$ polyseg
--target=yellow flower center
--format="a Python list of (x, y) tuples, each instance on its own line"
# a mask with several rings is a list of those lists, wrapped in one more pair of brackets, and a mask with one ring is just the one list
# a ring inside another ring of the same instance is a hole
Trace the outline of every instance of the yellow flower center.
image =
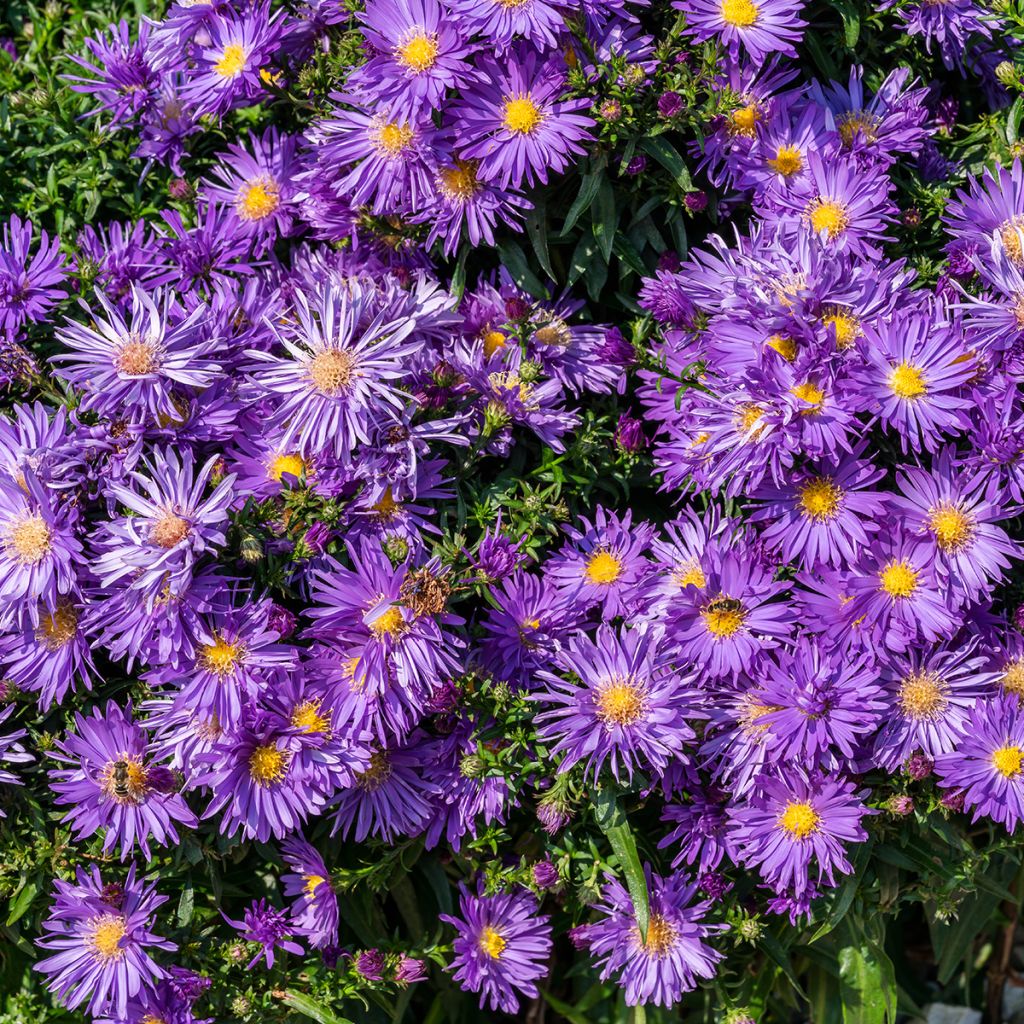
[(641, 939), (639, 928), (634, 928), (634, 937), (643, 950), (645, 954), (659, 958), (665, 957), (675, 949), (678, 937), (678, 931), (675, 926), (662, 915), (653, 913), (649, 918), (646, 942)]
[(1017, 746), (1009, 745), (995, 750), (992, 755), (992, 763), (999, 774), (1008, 779), (1020, 774), (1022, 762), (1024, 758), (1024, 750)]
[(644, 712), (644, 693), (641, 687), (629, 680), (615, 680), (602, 687), (596, 699), (596, 717), (609, 726), (613, 725), (624, 726), (633, 724), (641, 718)]
[(825, 392), (810, 381), (797, 385), (790, 389), (790, 393), (801, 400), (809, 404), (812, 408), (805, 410), (800, 410), (805, 414), (813, 412), (819, 409), (825, 397)]
[(1024, 697), (1024, 656), (1010, 659), (1004, 667), (1001, 682), (1004, 689), (1020, 696)]
[(35, 634), (37, 640), (43, 644), (49, 651), (59, 650), (76, 637), (78, 630), (78, 613), (74, 605), (66, 601), (61, 601), (54, 612), (42, 615)]
[(4, 542), (8, 553), (13, 555), (19, 563), (25, 566), (38, 564), (51, 551), (52, 537), (50, 529), (42, 516), (37, 513), (24, 512), (7, 528)]
[(706, 584), (706, 577), (698, 561), (694, 558), (677, 566), (673, 572), (673, 579), (681, 588), (692, 585), (702, 589)]
[(317, 888), (327, 880), (324, 877), (316, 874), (307, 874), (303, 876), (304, 882), (304, 891), (307, 897), (312, 898), (315, 893)]
[(786, 336), (776, 334), (769, 337), (765, 343), (769, 347), (779, 353), (786, 361), (791, 362), (795, 360), (798, 351), (798, 347), (795, 340)]
[(375, 618), (370, 627), (372, 631), (377, 637), (390, 636), (394, 638), (400, 635), (406, 629), (406, 622), (400, 606), (392, 605)]
[(524, 95), (507, 99), (504, 104), (503, 115), (503, 125), (510, 133), (526, 135), (532, 133), (542, 122), (544, 115), (528, 95)]
[(842, 142), (847, 146), (851, 146), (859, 134), (868, 142), (873, 142), (877, 140), (880, 121), (877, 117), (864, 110), (846, 112), (839, 118), (838, 129)]
[(248, 763), (250, 776), (253, 781), (262, 786), (269, 786), (280, 781), (284, 777), (288, 762), (288, 753), (280, 750), (273, 744), (266, 744), (255, 747), (249, 757)]
[(1021, 232), (1024, 228), (1024, 215), (1018, 215), (1002, 223), (999, 230), (999, 236), (1008, 258), (1018, 267), (1024, 265), (1024, 253), (1021, 242)]
[(912, 673), (902, 681), (899, 693), (899, 702), (903, 715), (914, 720), (934, 718), (946, 708), (946, 687), (941, 677), (933, 673), (922, 671)]
[(489, 330), (482, 336), (483, 344), (483, 349), (485, 356), (489, 358), (497, 351), (505, 346), (507, 340), (505, 335), (501, 332), (496, 330)]
[(121, 959), (125, 953), (125, 949), (120, 943), (126, 933), (126, 923), (123, 916), (111, 914), (106, 914), (91, 920), (88, 935), (88, 941), (96, 954), (103, 960), (108, 962)]
[(310, 362), (308, 372), (315, 389), (324, 396), (335, 397), (348, 389), (352, 382), (356, 365), (356, 358), (350, 351), (342, 349), (327, 349), (318, 353)]
[(419, 74), (430, 69), (436, 62), (439, 51), (437, 35), (429, 35), (422, 33), (416, 33), (397, 49), (396, 54), (398, 62), (414, 73)]
[(127, 376), (141, 376), (156, 373), (160, 368), (159, 346), (154, 342), (131, 336), (117, 351), (113, 360), (113, 365), (118, 372)]
[(281, 482), (286, 473), (299, 479), (307, 468), (306, 463), (298, 453), (280, 453), (273, 458), (268, 467), (268, 477), (274, 481)]
[(367, 770), (357, 776), (357, 784), (366, 791), (374, 791), (384, 784), (390, 777), (393, 770), (386, 751), (377, 751), (372, 754)]
[(190, 530), (189, 523), (185, 519), (170, 511), (166, 511), (161, 517), (154, 522), (150, 530), (149, 538), (151, 542), (165, 549), (170, 549), (185, 539), (189, 534)]
[(906, 560), (894, 560), (884, 567), (879, 573), (879, 577), (881, 589), (895, 599), (902, 599), (910, 597), (918, 587), (919, 579), (919, 574)]
[(909, 400), (915, 399), (927, 393), (927, 388), (922, 370), (904, 362), (891, 369), (888, 380), (889, 389), (898, 397)]
[(129, 804), (138, 805), (144, 801), (148, 785), (148, 774), (142, 762), (136, 758), (126, 756), (106, 763), (101, 776), (103, 792), (118, 804), (125, 805)]
[(168, 1024), (165, 1018), (164, 1018), (152, 1013), (146, 1013), (141, 1019), (141, 1024)]
[(215, 635), (214, 643), (209, 645), (203, 645), (200, 650), (199, 660), (205, 670), (214, 673), (222, 678), (234, 672), (235, 668), (240, 663), (242, 652), (242, 644), (237, 642), (233, 643), (229, 642), (219, 635)]
[(840, 310), (836, 310), (825, 315), (823, 321), (824, 325), (833, 327), (835, 333), (837, 348), (844, 351), (852, 347), (860, 333), (859, 320), (851, 313)]
[(236, 202), (236, 212), (243, 221), (256, 221), (264, 219), (274, 213), (280, 205), (279, 185), (267, 176), (247, 183), (241, 189)]
[(492, 926), (485, 926), (481, 932), (479, 939), (479, 949), (490, 957), (495, 960), (499, 959), (506, 946), (506, 941)]
[(829, 477), (817, 477), (803, 484), (798, 491), (798, 503), (802, 514), (806, 517), (818, 522), (823, 522), (836, 518), (843, 492)]
[(959, 552), (969, 545), (973, 537), (974, 527), (972, 518), (951, 503), (944, 503), (931, 510), (928, 523), (929, 529), (933, 532), (938, 546), (943, 552), (950, 553)]
[(759, 15), (759, 6), (751, 0), (722, 0), (721, 7), (721, 15), (726, 24), (738, 27), (750, 27), (756, 23)]
[(310, 734), (324, 733), (328, 731), (329, 725), (329, 717), (321, 713), (321, 701), (317, 699), (312, 699), (300, 703), (294, 707), (290, 719), (292, 726)]
[(756, 126), (762, 115), (760, 109), (756, 103), (750, 103), (733, 111), (730, 117), (733, 133), (753, 138), (756, 132)]
[(371, 131), (372, 141), (378, 150), (390, 158), (396, 158), (412, 145), (414, 134), (413, 129), (408, 125), (395, 122), (383, 122), (376, 125)]
[(751, 404), (743, 404), (737, 411), (735, 418), (737, 430), (744, 435), (743, 440), (757, 440), (763, 431), (763, 424), (764, 408)]
[(777, 147), (776, 156), (767, 160), (768, 166), (777, 173), (787, 178), (800, 172), (803, 168), (803, 160), (801, 152), (798, 147), (791, 145)]
[(849, 215), (845, 206), (837, 201), (818, 198), (810, 203), (807, 209), (807, 213), (812, 229), (817, 233), (825, 232), (829, 240), (833, 240), (843, 234), (849, 226)]
[(730, 598), (722, 597), (714, 600), (701, 611), (701, 615), (709, 632), (716, 637), (731, 637), (742, 628), (746, 615), (746, 610), (740, 601)]
[(476, 161), (468, 161), (456, 160), (453, 167), (441, 169), (438, 174), (438, 187), (443, 196), (451, 202), (465, 202), (471, 200), (480, 190), (481, 186), (476, 172), (478, 165)]
[(234, 77), (245, 69), (247, 57), (244, 48), (239, 44), (233, 43), (226, 46), (221, 57), (214, 65), (214, 69), (217, 74), (224, 78)]
[(777, 823), (779, 827), (797, 839), (805, 839), (819, 828), (820, 818), (809, 803), (793, 801), (787, 804)]
[(401, 507), (401, 504), (395, 500), (390, 489), (385, 491), (383, 495), (379, 501), (375, 503), (372, 507), (378, 518), (382, 520), (389, 520), (393, 518)]
[(606, 550), (599, 550), (588, 558), (584, 571), (584, 576), (589, 583), (597, 585), (608, 585), (614, 583), (620, 578), (623, 569), (621, 560), (611, 552)]

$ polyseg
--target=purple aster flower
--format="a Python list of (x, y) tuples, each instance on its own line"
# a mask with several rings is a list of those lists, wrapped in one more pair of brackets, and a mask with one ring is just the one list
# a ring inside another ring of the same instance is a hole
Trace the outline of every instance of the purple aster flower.
[(121, 20), (104, 34), (84, 41), (93, 60), (71, 55), (71, 60), (87, 74), (61, 76), (70, 82), (73, 91), (94, 96), (100, 104), (92, 113), (107, 111), (111, 114), (111, 129), (134, 119), (151, 104), (160, 80), (161, 61), (150, 45), (150, 22), (140, 18), (137, 39), (132, 41), (132, 28), (128, 21)]
[(1024, 168), (1019, 160), (1015, 160), (1010, 170), (997, 166), (994, 171), (986, 169), (981, 179), (970, 176), (968, 191), (960, 190), (947, 202), (943, 218), (949, 233), (956, 240), (976, 246), (979, 252), (988, 253), (994, 248), (1001, 249), (1013, 265), (1024, 270)]
[(945, 447), (934, 457), (931, 471), (911, 466), (901, 467), (896, 480), (900, 495), (890, 497), (890, 505), (909, 535), (921, 537), (924, 549), (934, 557), (938, 575), (956, 590), (970, 597), (981, 597), (1003, 578), (1010, 567), (1010, 558), (1024, 558), (1024, 551), (995, 522), (1012, 517), (1016, 510), (1005, 504), (997, 478), (984, 470), (964, 468), (952, 447)]
[(706, 794), (696, 790), (690, 794), (692, 799), (689, 804), (667, 804), (662, 811), (662, 822), (674, 826), (659, 842), (658, 849), (670, 848), (675, 850), (672, 863), (673, 868), (679, 868), (683, 863), (691, 867), (696, 866), (702, 878), (709, 872), (714, 871), (729, 852), (729, 842), (727, 828), (728, 820), (724, 804), (711, 793)]
[[(903, 7), (897, 13), (909, 36), (923, 36), (926, 52), (932, 53), (932, 44), (936, 42), (943, 64), (949, 69), (963, 69), (965, 56), (973, 37), (992, 38), (992, 27), (1002, 28), (1002, 21), (985, 8), (978, 5), (971, 0), (944, 0), (940, 3), (926, 1)], [(895, 5), (895, 0), (880, 5), (879, 10), (885, 10)], [(978, 39), (972, 41), (977, 46)]]
[(610, 619), (628, 613), (640, 596), (642, 586), (650, 570), (650, 564), (645, 555), (653, 535), (653, 527), (648, 524), (634, 526), (630, 510), (622, 518), (598, 505), (593, 522), (581, 516), (582, 531), (568, 525), (565, 530), (570, 540), (559, 552), (545, 562), (545, 575), (558, 595), (585, 611), (599, 605), (605, 618)]
[(749, 670), (762, 651), (774, 646), (776, 640), (790, 634), (796, 611), (786, 602), (774, 602), (769, 600), (787, 590), (785, 583), (775, 583), (769, 571), (751, 560), (730, 553), (709, 560), (702, 569), (705, 581), (703, 586), (687, 586), (668, 610), (667, 633), (684, 658), (710, 677), (737, 676), (742, 670)]
[(362, 842), (370, 833), (394, 844), (398, 836), (414, 836), (424, 831), (433, 815), (435, 801), (440, 795), (439, 790), (424, 778), (422, 745), (426, 738), (421, 732), (412, 735), (404, 746), (380, 749), (373, 753), (368, 768), (358, 774), (352, 787), (340, 793), (337, 799), (332, 835), (340, 831), (345, 838), (352, 832), (355, 843)]
[(188, 291), (200, 286), (205, 290), (218, 283), (234, 282), (236, 275), (253, 273), (254, 268), (248, 258), (251, 247), (250, 238), (238, 230), (234, 213), (210, 202), (202, 202), (196, 210), (194, 227), (186, 227), (179, 212), (175, 210), (163, 210), (160, 215), (171, 233), (163, 239), (167, 258), (167, 268), (154, 279), (155, 283), (171, 285), (180, 291)]
[(729, 809), (733, 824), (731, 838), (736, 855), (742, 864), (758, 869), (763, 879), (778, 891), (792, 889), (797, 897), (824, 881), (832, 887), (836, 884), (835, 873), (850, 874), (853, 869), (846, 856), (845, 842), (863, 842), (868, 836), (862, 824), (863, 817), (874, 813), (862, 803), (867, 791), (858, 791), (854, 783), (839, 778), (827, 779), (791, 771), (783, 780), (761, 776), (758, 789), (744, 804)]
[(379, 981), (384, 979), (385, 958), (383, 953), (377, 949), (371, 949), (360, 952), (354, 959), (354, 968), (356, 973), (367, 980)]
[(94, 707), (91, 718), (75, 714), (75, 731), (57, 744), (56, 760), (71, 767), (50, 772), (50, 788), (56, 793), (55, 804), (72, 806), (62, 821), (70, 824), (77, 840), (105, 829), (104, 852), (120, 847), (122, 860), (128, 858), (137, 844), (148, 861), (151, 857), (149, 838), (161, 846), (180, 842), (175, 823), (195, 828), (197, 819), (178, 792), (175, 776), (168, 768), (152, 762), (147, 731), (133, 720), (130, 703), (124, 710), (109, 700), (103, 712)]
[(978, 702), (970, 712), (963, 736), (959, 738), (954, 751), (937, 757), (935, 767), (942, 787), (962, 792), (964, 805), (974, 810), (974, 822), (984, 816), (1003, 824), (1013, 833), (1024, 815), (1024, 714), (1017, 698), (1005, 696), (994, 700)]
[(71, 595), (76, 583), (75, 565), (82, 559), (82, 548), (75, 536), (77, 514), (71, 502), (62, 500), (59, 493), (46, 488), (27, 465), (21, 475), (21, 485), (6, 474), (0, 475), (0, 623), (9, 624), (29, 623), (34, 627), (40, 627), (40, 611), (56, 615), (62, 595)]
[(35, 255), (31, 255), (33, 224), (12, 215), (4, 225), (0, 245), (0, 326), (8, 336), (12, 335), (27, 322), (42, 320), (53, 305), (66, 295), (63, 285), (67, 275), (64, 258), (60, 251), (59, 237), (51, 238), (45, 231), (41, 232), (39, 247)]
[(711, 40), (718, 42), (727, 50), (733, 63), (738, 62), (741, 50), (747, 53), (752, 63), (763, 64), (774, 51), (796, 57), (794, 44), (800, 40), (807, 22), (799, 17), (803, 4), (798, 0), (674, 0), (672, 6), (686, 14), (685, 32), (700, 42)]
[(373, 49), (371, 59), (351, 75), (348, 84), (373, 96), (397, 112), (414, 113), (420, 108), (439, 109), (449, 89), (459, 89), (476, 76), (470, 58), (478, 46), (467, 42), (462, 27), (465, 23), (462, 19), (452, 18), (437, 0), (372, 0), (360, 16), (364, 26), (363, 35)]
[(525, 0), (512, 4), (499, 0), (452, 0), (451, 6), (454, 14), (469, 33), (484, 39), (500, 53), (512, 48), (517, 38), (522, 38), (534, 44), (540, 52), (556, 47), (565, 29), (566, 7), (560, 0)]
[(766, 524), (762, 536), (768, 547), (777, 548), (786, 562), (795, 561), (809, 569), (821, 563), (836, 566), (848, 565), (870, 541), (884, 508), (884, 497), (870, 488), (884, 476), (883, 470), (860, 458), (867, 446), (864, 442), (836, 463), (822, 461), (788, 472), (784, 484), (763, 483), (750, 497), (764, 504), (749, 517), (749, 522)]
[(531, 877), (535, 885), (541, 889), (552, 889), (559, 883), (559, 874), (557, 866), (548, 859), (536, 862), (531, 869)]
[(681, 96), (677, 93), (673, 91), (666, 91), (659, 96), (657, 103), (659, 115), (665, 118), (672, 118), (683, 109), (683, 101)]
[(893, 771), (919, 750), (933, 759), (954, 749), (967, 727), (971, 710), (981, 696), (995, 695), (998, 675), (976, 641), (946, 643), (925, 650), (911, 649), (881, 666), (881, 679), (889, 697), (891, 711), (875, 738), (874, 757), (882, 767)]
[(554, 665), (578, 679), (579, 683), (567, 681), (545, 670), (539, 674), (546, 687), (531, 695), (543, 708), (536, 718), (541, 738), (552, 745), (551, 755), (563, 755), (558, 771), (567, 771), (580, 760), (595, 780), (607, 760), (616, 779), (623, 773), (631, 779), (635, 768), (664, 771), (670, 761), (683, 757), (682, 747), (695, 736), (686, 718), (704, 717), (694, 709), (693, 674), (681, 675), (672, 669), (672, 649), (659, 628), (646, 626), (617, 631), (608, 626), (599, 627), (594, 641), (581, 634), (555, 655)]
[(897, 311), (888, 322), (864, 326), (865, 342), (863, 349), (869, 365), (862, 378), (863, 397), (879, 415), (883, 424), (897, 432), (904, 451), (934, 450), (940, 435), (958, 432), (967, 426), (965, 411), (970, 403), (958, 394), (959, 388), (977, 372), (973, 361), (965, 357), (962, 332), (949, 324), (937, 321), (933, 312)]
[(97, 866), (93, 865), (90, 874), (78, 866), (74, 883), (55, 878), (53, 898), (48, 916), (42, 925), (45, 934), (35, 945), (52, 954), (36, 963), (33, 969), (47, 976), (46, 986), (70, 1011), (84, 1005), (84, 1011), (93, 1015), (110, 1014), (125, 1018), (129, 1001), (144, 991), (153, 991), (154, 983), (168, 976), (149, 954), (152, 949), (174, 950), (176, 945), (152, 932), (156, 909), (169, 898), (157, 894), (155, 883), (136, 882), (134, 864), (122, 883), (104, 884)]
[(73, 352), (53, 356), (54, 361), (69, 365), (55, 370), (56, 375), (83, 389), (81, 407), (116, 419), (142, 412), (158, 422), (162, 416), (175, 423), (181, 412), (173, 400), (175, 387), (208, 388), (221, 368), (208, 357), (217, 346), (217, 339), (208, 336), (208, 309), (202, 304), (185, 317), (172, 294), (158, 292), (152, 297), (133, 284), (130, 321), (100, 291), (95, 294), (106, 317), (102, 318), (83, 304), (92, 326), (72, 321), (56, 331), (57, 339)]
[[(0, 784), (15, 785), (22, 785), (21, 780), (13, 773), (7, 770), (3, 765), (14, 764), (25, 764), (35, 760), (32, 754), (26, 751), (20, 742), (28, 734), (26, 729), (17, 729), (0, 735)], [(14, 713), (15, 705), (11, 704), (0, 710), (0, 726)], [(5, 813), (0, 809), (0, 817), (6, 817)]]
[(133, 513), (101, 524), (93, 538), (97, 552), (93, 568), (105, 588), (126, 579), (131, 590), (143, 592), (149, 610), (162, 594), (180, 596), (189, 588), (196, 560), (204, 553), (225, 544), (224, 529), (232, 499), (233, 475), (225, 476), (208, 496), (203, 496), (220, 456), (213, 456), (196, 474), (192, 450), (186, 447), (180, 458), (173, 448), (155, 449), (151, 459), (142, 462), (146, 472), (132, 471), (128, 477), (134, 485), (110, 484), (109, 494)]
[(327, 282), (309, 297), (300, 291), (295, 293), (294, 318), (283, 326), (274, 325), (275, 336), (286, 352), (280, 355), (251, 348), (246, 354), (258, 361), (251, 369), (254, 385), (263, 393), (279, 400), (267, 420), (268, 428), (280, 432), (280, 446), (287, 448), (295, 442), (303, 456), (329, 451), (346, 460), (357, 443), (371, 444), (370, 429), (400, 422), (407, 397), (392, 384), (406, 374), (406, 360), (420, 349), (423, 341), (411, 338), (417, 323), (412, 317), (393, 317), (388, 309), (375, 310), (375, 295), (366, 284)]
[(426, 965), (424, 961), (402, 954), (395, 969), (395, 982), (401, 985), (416, 983), (427, 980)]
[(451, 967), (455, 979), (464, 991), (480, 992), (480, 1009), (487, 1005), (492, 1009), (514, 1014), (519, 1010), (519, 993), (530, 998), (539, 998), (536, 982), (548, 974), (548, 957), (553, 947), (549, 917), (540, 914), (536, 898), (529, 892), (500, 893), (492, 896), (472, 895), (463, 883), (460, 887), (460, 918), (444, 914), (439, 917), (457, 930)]
[(291, 871), (280, 878), (286, 896), (292, 899), (291, 914), (295, 933), (308, 939), (312, 948), (321, 949), (337, 943), (340, 914), (337, 895), (332, 884), (329, 872), (319, 852), (301, 837), (293, 836), (285, 840), (281, 847), (283, 859)]
[(272, 968), (275, 962), (275, 948), (301, 957), (305, 952), (302, 946), (290, 939), (291, 929), (285, 913), (272, 906), (264, 899), (254, 900), (246, 910), (242, 922), (230, 919), (221, 912), (226, 922), (241, 933), (246, 941), (258, 944), (261, 948), (246, 967), (250, 971), (262, 957), (268, 970)]
[(277, 239), (292, 234), (297, 191), (294, 180), (298, 163), (296, 154), (297, 140), (270, 127), (260, 136), (250, 135), (248, 148), (233, 143), (214, 170), (214, 180), (206, 185), (205, 194), (215, 202), (232, 208), (242, 231), (258, 240), (257, 255)]
[(629, 455), (637, 455), (647, 447), (647, 438), (644, 431), (644, 421), (633, 417), (627, 414), (622, 414), (616, 426), (615, 441), (617, 448), (622, 452)]
[(483, 579), (493, 583), (504, 580), (524, 564), (527, 557), (520, 547), (526, 540), (525, 536), (518, 541), (513, 541), (502, 532), (502, 510), (499, 509), (493, 529), (485, 531), (473, 555), (466, 553), (471, 560), (477, 574)]
[(460, 157), (480, 160), (479, 172), (483, 179), (496, 181), (503, 188), (547, 182), (549, 170), (559, 174), (570, 164), (572, 157), (585, 153), (582, 143), (591, 139), (588, 129), (594, 124), (592, 119), (578, 112), (589, 106), (587, 99), (559, 99), (566, 87), (564, 71), (552, 60), (545, 60), (534, 51), (519, 51), (511, 60), (501, 63), (488, 56), (478, 62), (480, 80), (466, 89), (461, 103), (455, 105), (452, 112), (457, 138), (472, 140), (460, 147)]
[(633, 903), (625, 887), (610, 876), (603, 889), (603, 902), (596, 906), (603, 918), (587, 927), (586, 942), (603, 981), (613, 978), (624, 991), (626, 1005), (634, 1006), (650, 1003), (668, 1008), (678, 1002), (683, 994), (696, 988), (699, 980), (713, 978), (722, 955), (704, 940), (727, 927), (705, 922), (704, 917), (710, 906), (710, 901), (693, 902), (698, 886), (684, 873), (661, 876), (653, 873), (649, 865), (644, 865), (650, 902), (646, 937), (641, 932)]

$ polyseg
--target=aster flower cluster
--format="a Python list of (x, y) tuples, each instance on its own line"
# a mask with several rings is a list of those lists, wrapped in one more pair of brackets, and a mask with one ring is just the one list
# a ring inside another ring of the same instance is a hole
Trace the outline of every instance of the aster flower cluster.
[[(1024, 821), (1024, 615), (1014, 609), (1024, 491), (1024, 164), (1011, 158), (945, 192), (940, 241), (926, 259), (907, 247), (906, 175), (941, 182), (960, 172), (939, 147), (957, 116), (910, 67), (847, 68), (840, 82), (803, 74), (795, 59), (812, 15), (799, 0), (675, 0), (669, 42), (643, 0), (365, 0), (178, 2), (162, 15), (92, 33), (61, 78), (101, 139), (130, 135), (141, 182), (169, 178), (157, 212), (55, 233), (10, 210), (0, 228), (0, 849), (17, 849), (0, 882), (34, 979), (60, 1007), (101, 1024), (189, 1024), (279, 1017), (282, 1005), (317, 1020), (347, 1019), (346, 999), (439, 1020), (457, 987), (486, 1015), (562, 1013), (572, 985), (560, 960), (571, 947), (592, 992), (564, 1016), (583, 1020), (595, 1005), (674, 1008), (724, 976), (754, 1002), (758, 971), (729, 962), (743, 944), (796, 935), (854, 901), (860, 863), (906, 819), (998, 845)], [(975, 74), (1001, 25), (969, 0), (878, 9), (946, 69)], [(680, 81), (699, 63), (720, 113), (694, 138), (668, 142), (687, 105), (674, 90), (649, 99), (659, 124), (622, 145), (623, 104), (671, 63)], [(639, 235), (659, 241), (662, 200), (674, 225), (712, 213), (720, 225), (683, 252), (644, 262)], [(608, 168), (643, 185), (649, 156), (673, 182), (630, 222), (619, 214)], [(612, 256), (639, 279), (638, 295), (606, 284)], [(517, 260), (522, 230), (551, 286)], [(432, 1009), (412, 986), (444, 985)], [(728, 1024), (750, 1018), (730, 994)]]

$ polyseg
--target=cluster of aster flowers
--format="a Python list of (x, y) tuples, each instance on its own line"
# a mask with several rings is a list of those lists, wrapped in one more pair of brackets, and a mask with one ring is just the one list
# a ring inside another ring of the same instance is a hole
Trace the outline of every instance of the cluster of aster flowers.
[[(55, 879), (34, 965), (57, 1002), (105, 1024), (193, 1024), (211, 979), (175, 930), (155, 863), (192, 853), (191, 836), (216, 837), (219, 852), (256, 848), (274, 866), (272, 898), (226, 899), (212, 927), (248, 972), (310, 962), (370, 985), (422, 982), (428, 954), (419, 946), (358, 948), (348, 927), (342, 849), (443, 851), (459, 891), (431, 956), (485, 1008), (512, 1013), (543, 996), (559, 937), (548, 895), (572, 877), (572, 857), (537, 856), (519, 873), (460, 871), (480, 838), (525, 815), (553, 845), (596, 801), (630, 796), (663, 823), (637, 874), (619, 857), (574, 900), (569, 940), (629, 1005), (672, 1006), (720, 968), (727, 896), (739, 877), (755, 878), (763, 908), (798, 925), (845, 876), (881, 809), (871, 787), (896, 777), (935, 780), (943, 808), (1016, 829), (1024, 815), (1024, 638), (1003, 612), (1000, 589), (1024, 553), (1007, 529), (1024, 501), (1024, 413), (1016, 384), (1024, 353), (1024, 171), (1018, 162), (972, 181), (947, 204), (947, 268), (933, 289), (885, 250), (899, 228), (893, 172), (912, 163), (924, 177), (945, 172), (933, 137), (950, 115), (934, 92), (899, 68), (870, 90), (859, 67), (843, 82), (796, 83), (789, 58), (807, 23), (790, 0), (678, 0), (686, 36), (719, 46), (731, 112), (709, 126), (697, 159), (723, 210), (749, 203), (753, 219), (644, 279), (635, 345), (618, 328), (592, 324), (571, 294), (528, 295), (505, 268), (457, 286), (431, 261), (519, 228), (533, 198), (592, 144), (591, 100), (571, 93), (567, 77), (613, 57), (643, 69), (656, 46), (627, 0), (368, 0), (355, 22), (364, 53), (301, 132), (271, 126), (229, 143), (207, 178), (158, 221), (112, 222), (60, 240), (11, 215), (0, 239), (0, 331), (16, 357), (0, 363), (1, 378), (49, 399), (16, 402), (0, 422), (0, 680), (0, 787), (34, 771), (73, 846), (93, 854)], [(217, 0), (171, 4), (163, 21), (122, 22), (92, 39), (69, 80), (107, 130), (135, 130), (140, 160), (184, 170), (192, 140), (240, 110), (290, 94), (300, 66), (328, 52), (352, 13), (331, 0), (284, 8)], [(637, 415), (620, 418), (615, 445), (634, 456), (648, 444), (673, 514), (655, 522), (605, 501), (570, 518), (549, 551), (497, 521), (467, 541), (461, 483), (487, 460), (566, 454), (592, 405), (626, 394), (638, 358)], [(965, 1), (900, 9), (902, 23), (956, 69), (982, 60), (995, 23)], [(397, 221), (425, 225), (418, 248), (376, 230)], [(18, 346), (48, 327), (56, 341), (45, 360)], [(33, 745), (29, 725), (63, 715), (66, 728)]]

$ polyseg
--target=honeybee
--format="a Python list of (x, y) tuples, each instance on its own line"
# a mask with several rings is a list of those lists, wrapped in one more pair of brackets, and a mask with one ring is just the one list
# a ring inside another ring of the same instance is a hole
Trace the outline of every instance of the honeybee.
[(131, 784), (128, 770), (129, 766), (125, 760), (117, 760), (112, 764), (111, 779), (111, 789), (114, 796), (120, 800), (127, 800), (131, 798)]

